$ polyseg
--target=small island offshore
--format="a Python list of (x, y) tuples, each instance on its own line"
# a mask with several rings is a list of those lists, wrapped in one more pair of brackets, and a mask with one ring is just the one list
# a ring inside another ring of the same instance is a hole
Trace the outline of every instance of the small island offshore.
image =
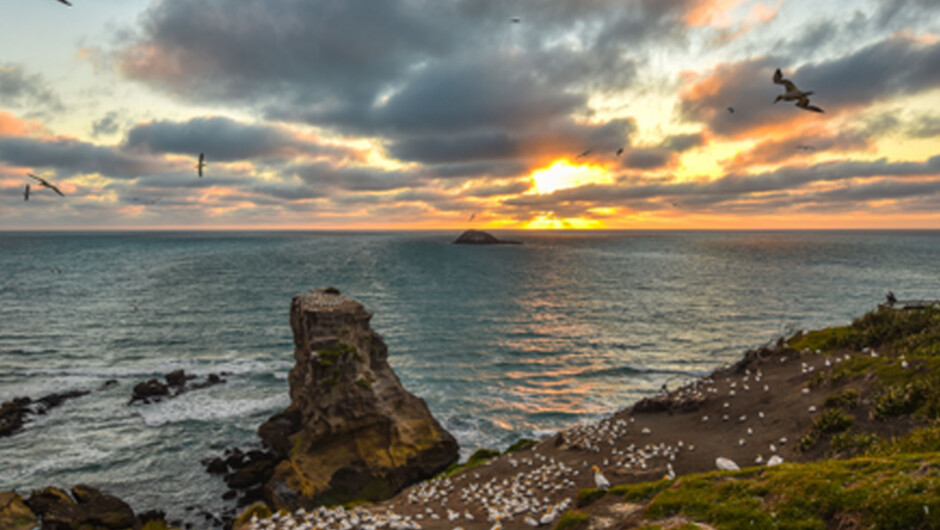
[[(243, 458), (209, 461), (209, 471), (222, 474), (244, 506), (238, 517), (218, 525), (240, 529), (519, 529), (537, 527), (558, 529), (693, 528), (940, 528), (940, 303), (886, 303), (847, 326), (798, 332), (759, 349), (747, 351), (739, 362), (677, 388), (668, 388), (598, 422), (576, 426), (539, 440), (520, 440), (505, 451), (479, 450), (464, 463), (456, 462), (456, 442), (430, 414), (423, 400), (407, 392), (388, 365), (386, 344), (369, 326), (371, 316), (360, 303), (329, 288), (294, 297), (291, 309), (296, 364), (290, 375), (291, 406), (258, 427), (266, 452)], [(135, 514), (119, 498), (86, 485), (76, 485), (68, 492), (52, 487), (23, 496), (16, 492), (0, 492), (0, 529), (158, 529), (174, 527), (158, 514)]]
[(464, 232), (452, 243), (457, 244), (486, 245), (501, 244), (521, 244), (521, 241), (506, 240), (502, 240), (485, 231), (475, 230), (470, 229)]

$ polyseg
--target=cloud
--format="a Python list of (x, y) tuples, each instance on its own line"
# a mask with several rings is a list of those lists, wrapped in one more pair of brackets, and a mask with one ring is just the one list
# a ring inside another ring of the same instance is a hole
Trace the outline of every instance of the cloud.
[(64, 110), (64, 106), (56, 94), (47, 88), (47, 84), (44, 77), (40, 74), (28, 74), (22, 65), (7, 63), (0, 63), (0, 101), (7, 108), (28, 109), (27, 116), (38, 116), (48, 112), (60, 112)]
[(354, 191), (386, 191), (412, 187), (420, 185), (427, 180), (426, 176), (414, 172), (402, 171), (388, 171), (375, 168), (350, 166), (335, 166), (326, 162), (317, 162), (294, 168), (298, 177), (314, 189), (329, 188), (327, 189)]
[(737, 154), (729, 160), (722, 162), (725, 167), (734, 170), (740, 170), (754, 165), (780, 163), (794, 157), (800, 157), (823, 152), (855, 152), (871, 149), (873, 145), (869, 131), (850, 131), (832, 135), (800, 129), (794, 129), (789, 136), (782, 139), (772, 139), (761, 141), (749, 149)]
[[(792, 73), (785, 68), (788, 59), (780, 57), (763, 57), (719, 65), (708, 73), (687, 84), (682, 90), (680, 107), (685, 119), (707, 123), (715, 134), (736, 137), (761, 128), (782, 128), (796, 120), (806, 121), (826, 119), (824, 116), (805, 112), (788, 103), (772, 105), (775, 96), (782, 92), (782, 87), (771, 82), (773, 71), (778, 67), (802, 89), (815, 91), (811, 102), (824, 108), (829, 115), (847, 108), (866, 105), (895, 96), (923, 92), (940, 86), (940, 42), (927, 44), (905, 35), (895, 35), (841, 57), (803, 66)], [(736, 113), (727, 113), (724, 108), (730, 105), (736, 109)]]
[(128, 179), (167, 170), (173, 167), (167, 162), (148, 156), (123, 153), (116, 148), (99, 146), (73, 139), (61, 137), (46, 140), (18, 137), (0, 137), (0, 161), (11, 165), (39, 170), (54, 169), (58, 175), (70, 175), (95, 173), (114, 178)]
[(109, 135), (117, 133), (120, 127), (119, 118), (119, 113), (115, 111), (109, 111), (101, 118), (92, 124), (92, 137), (96, 138), (103, 135)]
[(312, 157), (327, 156), (342, 157), (353, 156), (356, 152), (347, 148), (318, 143), (280, 126), (243, 124), (224, 117), (194, 118), (186, 122), (158, 121), (136, 125), (128, 131), (124, 146), (128, 151), (160, 154), (167, 153), (190, 155), (194, 156), (201, 152), (205, 153), (207, 160), (234, 161), (270, 157), (290, 157), (302, 155)]

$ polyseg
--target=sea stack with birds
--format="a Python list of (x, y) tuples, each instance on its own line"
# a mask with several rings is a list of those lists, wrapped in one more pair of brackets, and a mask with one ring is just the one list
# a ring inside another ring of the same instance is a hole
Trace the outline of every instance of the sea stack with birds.
[(502, 240), (485, 231), (475, 230), (470, 229), (464, 232), (452, 243), (457, 244), (471, 244), (478, 245), (501, 244), (522, 244), (518, 241), (508, 240)]
[(263, 489), (265, 500), (275, 507), (293, 509), (361, 500), (377, 501), (391, 496), (406, 486), (439, 473), (458, 459), (458, 443), (432, 416), (425, 402), (407, 391), (389, 365), (387, 348), (383, 340), (370, 326), (371, 314), (356, 300), (342, 295), (332, 287), (293, 297), (290, 318), (295, 347), (295, 365), (289, 375), (291, 405), (259, 427), (259, 435), (281, 460)]

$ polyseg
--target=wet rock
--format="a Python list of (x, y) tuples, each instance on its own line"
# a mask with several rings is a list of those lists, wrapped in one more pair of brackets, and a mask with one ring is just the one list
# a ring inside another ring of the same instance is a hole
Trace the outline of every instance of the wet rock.
[(35, 527), (39, 526), (38, 518), (19, 495), (13, 491), (2, 491), (0, 494), (0, 529), (9, 530), (31, 530)]
[(145, 403), (149, 403), (158, 401), (163, 397), (169, 395), (169, 390), (167, 386), (155, 379), (152, 379), (135, 385), (130, 403), (141, 401)]
[(99, 390), (105, 390), (118, 385), (119, 383), (116, 379), (111, 379), (106, 381), (99, 387)]
[(51, 394), (34, 401), (28, 397), (21, 397), (5, 402), (0, 407), (0, 437), (9, 436), (19, 431), (28, 420), (29, 415), (43, 415), (53, 408), (58, 406), (70, 399), (87, 395), (91, 391), (79, 390)]
[(188, 379), (183, 369), (179, 369), (168, 373), (165, 376), (168, 385), (172, 387), (181, 387), (185, 385), (187, 379)]
[(225, 461), (221, 457), (217, 457), (208, 461), (205, 465), (208, 472), (212, 474), (223, 474), (228, 471), (228, 467)]

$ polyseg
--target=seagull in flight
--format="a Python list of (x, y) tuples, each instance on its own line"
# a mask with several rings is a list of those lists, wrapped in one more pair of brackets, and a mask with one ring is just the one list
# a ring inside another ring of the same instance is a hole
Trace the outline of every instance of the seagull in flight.
[(27, 183), (25, 187), (24, 196), (24, 201), (28, 201), (29, 199), (30, 188), (30, 184)]
[(49, 188), (59, 195), (64, 197), (65, 195), (54, 185), (50, 183), (46, 180), (31, 173), (28, 173), (28, 177), (29, 176), (40, 182), (40, 186)]
[(198, 158), (198, 162), (196, 168), (197, 168), (198, 176), (201, 177), (203, 176), (203, 171), (205, 167), (204, 157), (204, 153), (200, 153)]
[(809, 104), (809, 96), (813, 94), (813, 91), (802, 91), (791, 81), (784, 78), (779, 67), (775, 72), (773, 78), (773, 83), (782, 85), (787, 89), (785, 93), (777, 96), (774, 103), (781, 100), (788, 101), (796, 101), (796, 106), (809, 111), (824, 113), (823, 109)]

